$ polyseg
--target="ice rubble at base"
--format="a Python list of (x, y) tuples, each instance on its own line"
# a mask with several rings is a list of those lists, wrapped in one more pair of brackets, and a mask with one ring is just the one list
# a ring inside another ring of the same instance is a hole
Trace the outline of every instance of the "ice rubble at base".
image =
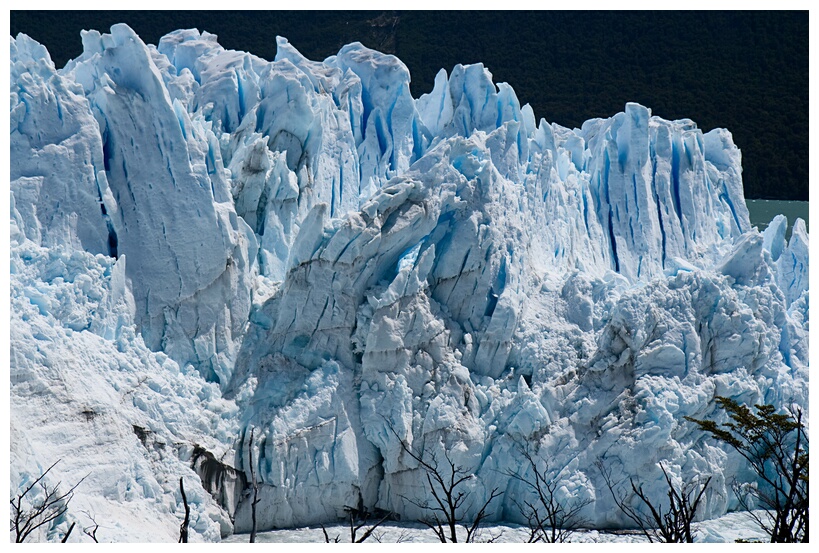
[[(765, 542), (767, 537), (747, 512), (732, 512), (721, 517), (696, 523), (695, 542), (706, 543), (733, 543), (738, 540)], [(350, 530), (348, 523), (324, 523), (323, 528), (318, 526), (275, 530), (258, 533), (257, 543), (325, 543), (324, 530), (332, 540), (337, 535), (341, 542), (349, 538)], [(368, 542), (390, 543), (438, 543), (438, 539), (424, 524), (417, 522), (397, 522), (387, 521), (377, 528)], [(570, 536), (571, 543), (649, 543), (640, 530), (613, 530), (579, 529)], [(477, 542), (487, 542), (493, 538), (495, 543), (525, 543), (529, 538), (529, 530), (526, 526), (508, 523), (489, 523), (479, 528)], [(227, 543), (247, 543), (247, 534), (236, 534), (223, 539)], [(465, 539), (466, 530), (459, 527), (459, 539)], [(765, 511), (754, 511), (755, 516), (765, 516)]]
[(56, 477), (68, 483), (90, 473), (51, 539), (88, 509), (114, 540), (175, 539), (182, 514), (177, 478), (185, 476), (196, 540), (249, 530), (249, 432), (254, 427), (254, 470), (261, 482), (260, 529), (332, 521), (349, 505), (393, 510), (406, 520), (424, 516), (406, 497), (421, 503), (428, 494), (418, 464), (400, 448), (398, 436), (427, 457), (446, 452), (478, 477), (470, 482), (474, 509), (495, 486), (507, 492), (492, 505), (492, 519), (520, 521), (514, 501), (526, 493), (507, 473), (528, 470), (519, 448), (526, 443), (552, 470), (562, 496), (594, 499), (583, 516), (595, 527), (625, 526), (594, 464), (602, 457), (619, 483), (634, 475), (656, 498), (663, 494), (659, 460), (682, 482), (714, 474), (702, 516), (715, 517), (735, 507), (729, 482), (745, 475), (738, 458), (713, 445), (682, 418), (713, 416), (715, 395), (808, 408), (808, 235), (799, 219), (789, 242), (780, 216), (761, 234), (751, 227), (742, 193), (740, 154), (725, 129), (702, 133), (691, 120), (665, 121), (635, 103), (610, 119), (594, 119), (573, 130), (540, 120), (480, 64), (439, 72), (432, 93), (412, 99), (407, 68), (396, 58), (351, 43), (323, 62), (308, 61), (281, 37), (275, 62), (221, 48), (212, 34), (178, 30), (147, 46), (124, 24), (107, 33), (83, 32), (83, 55), (56, 71), (43, 47), (24, 35), (11, 39), (11, 268), (12, 488), (30, 480), (59, 457)]

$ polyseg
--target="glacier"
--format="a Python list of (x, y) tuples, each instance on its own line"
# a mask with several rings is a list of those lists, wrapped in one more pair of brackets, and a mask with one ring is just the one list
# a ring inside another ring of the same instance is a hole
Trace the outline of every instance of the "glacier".
[[(714, 444), (683, 418), (716, 416), (715, 396), (808, 409), (808, 233), (800, 219), (786, 242), (786, 220), (780, 215), (761, 233), (751, 225), (743, 196), (740, 152), (724, 128), (704, 133), (690, 120), (666, 121), (635, 102), (611, 118), (591, 120), (572, 130), (544, 120), (479, 63), (438, 72), (432, 92), (413, 99), (408, 68), (398, 59), (353, 42), (322, 62), (308, 60), (280, 36), (274, 61), (223, 48), (212, 33), (181, 29), (148, 46), (125, 24), (82, 32), (83, 54), (57, 70), (44, 47), (23, 34), (10, 38), (10, 305), (11, 490), (21, 489), (54, 462), (53, 483), (81, 483), (67, 513), (37, 537), (58, 542), (73, 521), (85, 526), (95, 516), (101, 541), (176, 541), (184, 510), (177, 482), (184, 477), (191, 510), (191, 541), (212, 541), (250, 529), (250, 469), (260, 480), (259, 530), (335, 522), (351, 507), (392, 511), (403, 520), (420, 520), (427, 491), (422, 467), (400, 445), (429, 456), (447, 454), (476, 477), (468, 480), (472, 515), (495, 487), (504, 493), (490, 504), (490, 520), (524, 522), (515, 505), (528, 492), (508, 473), (530, 470), (521, 448), (529, 448), (559, 482), (559, 498), (590, 500), (582, 515), (592, 528), (627, 528), (595, 463), (602, 459), (620, 487), (635, 477), (651, 497), (665, 497), (660, 461), (677, 482), (713, 476), (700, 517), (710, 520), (738, 507), (730, 483), (752, 478), (737, 455)], [(76, 531), (70, 541), (91, 539)]]

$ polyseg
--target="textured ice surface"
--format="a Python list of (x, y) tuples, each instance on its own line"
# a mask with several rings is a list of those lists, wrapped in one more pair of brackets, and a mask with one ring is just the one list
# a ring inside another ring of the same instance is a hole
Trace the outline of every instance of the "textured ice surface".
[(27, 483), (58, 458), (54, 479), (71, 484), (88, 474), (66, 516), (42, 536), (55, 540), (86, 511), (95, 513), (109, 540), (174, 540), (182, 517), (178, 479), (185, 476), (195, 540), (249, 530), (250, 432), (253, 428), (253, 468), (260, 483), (259, 530), (336, 521), (348, 506), (393, 510), (405, 521), (425, 516), (415, 504), (429, 498), (422, 469), (400, 446), (399, 438), (427, 458), (444, 454), (477, 476), (466, 482), (474, 512), (495, 486), (504, 493), (489, 506), (492, 520), (523, 522), (515, 506), (527, 493), (508, 473), (528, 470), (520, 448), (527, 447), (559, 482), (560, 499), (591, 499), (583, 515), (593, 527), (627, 527), (595, 465), (601, 459), (621, 487), (633, 476), (655, 498), (665, 497), (660, 461), (678, 482), (714, 475), (700, 516), (712, 519), (735, 507), (731, 480), (750, 477), (736, 455), (717, 447), (683, 418), (715, 416), (714, 396), (808, 408), (808, 234), (800, 219), (786, 243), (784, 218), (776, 218), (763, 234), (751, 227), (742, 193), (740, 152), (725, 129), (702, 133), (691, 120), (667, 121), (630, 102), (624, 112), (570, 129), (540, 119), (480, 63), (439, 72), (431, 93), (412, 99), (407, 68), (398, 59), (354, 43), (322, 62), (307, 60), (282, 37), (274, 61), (222, 48), (213, 34), (178, 30), (147, 46), (124, 24), (109, 33), (83, 32), (83, 54), (57, 71), (42, 46), (24, 35), (11, 39), (11, 319), (12, 489)]
[[(767, 542), (767, 537), (752, 518), (745, 512), (733, 512), (718, 518), (696, 523), (695, 542), (702, 543), (727, 542), (732, 543), (739, 539), (758, 542)], [(368, 539), (367, 543), (432, 543), (440, 543), (434, 533), (427, 527), (420, 523), (403, 522), (405, 523), (386, 522), (375, 530)], [(647, 543), (648, 541), (639, 530), (626, 530), (612, 531), (585, 529), (579, 529), (570, 536), (571, 543)], [(325, 543), (325, 538), (321, 527), (305, 527), (258, 533), (256, 540), (260, 543)], [(519, 543), (526, 542), (530, 536), (528, 527), (519, 525), (490, 523), (480, 528), (476, 542), (486, 542), (494, 538), (494, 543)], [(329, 539), (334, 539), (337, 535), (341, 544), (350, 539), (349, 524), (324, 524)], [(224, 540), (229, 543), (248, 543), (248, 534), (236, 534)], [(458, 534), (460, 539), (465, 538), (465, 529)], [(755, 511), (756, 515), (764, 515), (764, 511)], [(357, 532), (357, 538), (362, 535), (363, 529)]]

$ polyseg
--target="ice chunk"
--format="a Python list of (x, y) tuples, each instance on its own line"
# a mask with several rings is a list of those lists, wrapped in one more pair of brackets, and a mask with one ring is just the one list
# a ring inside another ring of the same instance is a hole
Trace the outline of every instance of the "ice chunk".
[(809, 254), (808, 235), (804, 221), (798, 217), (794, 224), (792, 234), (787, 246), (777, 261), (779, 286), (785, 293), (789, 305), (795, 301), (808, 290), (808, 284), (809, 266), (808, 262)]
[(121, 224), (115, 212), (116, 204), (109, 199), (108, 184), (103, 175), (104, 164), (103, 147), (89, 101), (83, 96), (81, 88), (69, 78), (57, 74), (45, 48), (27, 36), (22, 34), (11, 40), (11, 122), (10, 145), (12, 194), (17, 196), (18, 211), (22, 217), (22, 231), (29, 239), (48, 247), (64, 244), (96, 253), (117, 256), (117, 232)]

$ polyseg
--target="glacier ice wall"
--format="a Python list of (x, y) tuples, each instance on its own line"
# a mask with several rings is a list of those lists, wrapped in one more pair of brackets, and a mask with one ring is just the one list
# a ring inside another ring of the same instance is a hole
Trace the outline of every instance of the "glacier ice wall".
[(808, 235), (801, 220), (786, 243), (784, 218), (777, 217), (762, 235), (750, 225), (742, 191), (740, 152), (723, 128), (704, 133), (690, 120), (667, 121), (630, 102), (622, 113), (569, 129), (539, 119), (479, 63), (438, 73), (431, 93), (412, 99), (409, 70), (398, 59), (352, 43), (322, 62), (307, 60), (282, 37), (274, 61), (220, 47), (214, 34), (175, 30), (152, 47), (123, 24), (108, 33), (83, 32), (83, 54), (57, 71), (43, 47), (24, 35), (11, 39), (11, 106), (12, 488), (30, 480), (57, 458), (64, 482), (90, 474), (70, 512), (44, 536), (55, 540), (84, 509), (111, 515), (110, 540), (174, 539), (181, 516), (178, 477), (187, 477), (197, 540), (249, 529), (250, 450), (260, 486), (259, 529), (333, 521), (349, 506), (388, 509), (405, 518), (419, 518), (428, 492), (419, 464), (401, 448), (399, 439), (428, 458), (447, 454), (477, 477), (468, 481), (474, 510), (494, 487), (505, 493), (490, 505), (493, 519), (522, 520), (515, 506), (527, 492), (508, 473), (527, 471), (526, 447), (559, 479), (561, 497), (591, 500), (583, 515), (592, 526), (626, 526), (595, 464), (602, 459), (620, 486), (634, 476), (658, 499), (664, 493), (659, 461), (679, 480), (714, 475), (702, 517), (713, 517), (735, 507), (730, 481), (749, 477), (737, 457), (711, 443), (683, 418), (715, 415), (714, 397), (808, 407)]

